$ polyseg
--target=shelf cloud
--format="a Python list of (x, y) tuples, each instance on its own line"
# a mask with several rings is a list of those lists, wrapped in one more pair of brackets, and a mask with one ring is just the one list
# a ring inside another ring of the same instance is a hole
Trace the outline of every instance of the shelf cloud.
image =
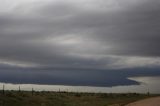
[[(74, 73), (83, 71), (87, 71), (87, 76), (93, 70), (101, 73), (101, 70), (128, 70), (140, 68), (154, 69), (158, 70), (160, 67), (160, 26), (160, 1), (156, 0), (109, 0), (33, 0), (16, 0), (12, 1), (6, 0), (0, 0), (0, 74), (4, 72), (4, 70), (10, 70), (9, 72), (13, 70), (18, 74), (20, 69), (23, 73), (27, 72), (23, 70), (30, 70), (36, 76), (35, 72), (43, 70), (44, 76), (48, 69), (51, 72), (55, 70), (63, 71), (64, 75), (70, 74), (68, 70), (74, 70)], [(7, 74), (5, 74), (4, 78), (0, 81), (7, 81)], [(125, 78), (128, 76), (122, 76)]]

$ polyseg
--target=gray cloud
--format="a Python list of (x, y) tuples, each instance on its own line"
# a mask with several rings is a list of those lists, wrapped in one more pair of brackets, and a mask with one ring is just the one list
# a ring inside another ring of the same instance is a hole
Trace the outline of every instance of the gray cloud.
[[(160, 37), (159, 33), (160, 27), (160, 14), (159, 16), (160, 8), (160, 2), (156, 0), (129, 1), (125, 0), (110, 0), (106, 1), (102, 0), (73, 1), (73, 0), (66, 1), (62, 0), (58, 1), (56, 0), (52, 1), (48, 0), (46, 1), (36, 0), (33, 2), (32, 0), (26, 1), (27, 0), (21, 1), (17, 0), (14, 5), (10, 2), (3, 2), (6, 7), (2, 6), (0, 13), (0, 66), (1, 70), (7, 67), (16, 67), (16, 69), (25, 67), (30, 68), (44, 69), (57, 70), (61, 69), (66, 70), (72, 69), (79, 70), (90, 70), (119, 69), (143, 67), (156, 68), (160, 66), (160, 60), (159, 58), (160, 54), (159, 45)], [(11, 7), (7, 10), (7, 6)]]

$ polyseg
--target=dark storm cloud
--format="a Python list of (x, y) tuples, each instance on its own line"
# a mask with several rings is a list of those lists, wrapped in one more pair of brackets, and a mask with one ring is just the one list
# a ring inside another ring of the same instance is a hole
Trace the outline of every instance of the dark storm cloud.
[[(1, 74), (3, 69), (8, 70), (14, 69), (14, 72), (18, 74), (20, 69), (22, 68), (22, 72), (26, 73), (25, 69), (35, 71), (44, 69), (45, 70), (66, 70), (63, 74), (71, 73), (67, 70), (75, 70), (75, 73), (84, 70), (120, 69), (142, 67), (149, 67), (156, 68), (160, 66), (160, 52), (159, 48), (160, 44), (160, 22), (159, 24), (160, 18), (160, 2), (156, 0), (129, 1), (125, 0), (107, 0), (109, 1), (100, 0), (74, 1), (70, 0), (66, 1), (62, 0), (58, 1), (56, 0), (52, 1), (48, 0), (47, 1), (35, 0), (35, 3), (31, 0), (27, 1), (21, 1), (17, 0), (14, 5), (8, 2), (4, 2), (4, 6), (0, 8), (0, 70)], [(126, 79), (126, 76), (121, 76), (125, 79)], [(89, 75), (86, 71), (85, 75)], [(115, 74), (113, 74), (113, 78), (115, 78)], [(34, 73), (33, 76), (38, 75)], [(5, 73), (4, 77), (8, 75)], [(54, 74), (59, 77), (58, 74)], [(7, 6), (10, 7), (8, 10)]]
[[(85, 86), (102, 86), (106, 87), (107, 86), (109, 87), (121, 85), (137, 85), (141, 83), (127, 79), (127, 77), (144, 76), (155, 76), (160, 75), (160, 71), (157, 69), (149, 69), (145, 68), (121, 70), (117, 71), (118, 70), (92, 70), (92, 74), (90, 71), (84, 71), (66, 70), (68, 71), (64, 70), (58, 71), (60, 70), (44, 70), (34, 71), (29, 69), (29, 70), (25, 68), (26, 69), (12, 70), (9, 69), (1, 72), (0, 76), (0, 80), (6, 83), (11, 83), (20, 84), (18, 83), (25, 84), (45, 84), (64, 85)], [(70, 74), (66, 74), (66, 73), (68, 73)]]

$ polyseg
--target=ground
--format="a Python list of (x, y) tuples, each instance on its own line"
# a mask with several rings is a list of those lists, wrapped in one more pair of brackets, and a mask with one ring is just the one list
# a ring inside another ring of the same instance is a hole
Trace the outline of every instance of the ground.
[(151, 98), (142, 100), (132, 103), (131, 103), (126, 106), (160, 106), (160, 97), (153, 97), (155, 98)]
[(158, 96), (156, 95), (140, 94), (134, 93), (118, 94), (108, 93), (82, 93), (64, 92), (40, 92), (14, 91), (5, 91), (4, 94), (1, 90), (0, 97), (0, 106), (123, 106), (129, 103), (139, 100), (155, 96)]

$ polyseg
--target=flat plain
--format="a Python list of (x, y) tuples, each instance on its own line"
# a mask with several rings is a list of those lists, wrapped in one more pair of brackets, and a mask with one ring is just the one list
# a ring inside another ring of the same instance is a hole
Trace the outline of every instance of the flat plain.
[(147, 98), (153, 97), (159, 95), (154, 95), (131, 93), (109, 93), (85, 93), (67, 92), (49, 92), (45, 91), (41, 92), (23, 91), (5, 91), (3, 94), (3, 91), (0, 91), (0, 106), (124, 106), (127, 104), (140, 100)]

